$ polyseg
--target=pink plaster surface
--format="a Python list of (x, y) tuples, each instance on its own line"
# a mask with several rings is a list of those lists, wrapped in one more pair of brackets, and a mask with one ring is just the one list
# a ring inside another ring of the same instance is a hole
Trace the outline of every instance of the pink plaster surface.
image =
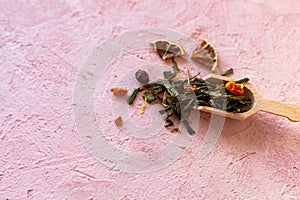
[[(73, 116), (73, 89), (80, 68), (90, 53), (104, 41), (127, 30), (145, 27), (160, 27), (177, 31), (197, 41), (204, 37), (214, 44), (220, 56), (220, 71), (233, 66), (237, 78), (248, 76), (259, 92), (266, 97), (288, 102), (300, 103), (300, 4), (297, 0), (281, 1), (272, 0), (226, 1), (208, 1), (190, 0), (157, 2), (153, 0), (142, 3), (134, 0), (112, 1), (89, 0), (59, 1), (9, 1), (1, 0), (0, 5), (0, 125), (0, 199), (169, 199), (300, 199), (300, 123), (291, 122), (285, 118), (264, 113), (260, 113), (243, 122), (227, 119), (216, 147), (205, 159), (198, 159), (197, 154), (209, 124), (209, 115), (204, 114), (202, 122), (193, 143), (177, 161), (158, 171), (141, 174), (125, 173), (106, 166), (90, 155), (79, 138)], [(140, 150), (143, 144), (133, 142), (129, 139), (131, 150)], [(113, 143), (118, 144), (122, 138), (114, 137), (114, 132), (109, 132)]]

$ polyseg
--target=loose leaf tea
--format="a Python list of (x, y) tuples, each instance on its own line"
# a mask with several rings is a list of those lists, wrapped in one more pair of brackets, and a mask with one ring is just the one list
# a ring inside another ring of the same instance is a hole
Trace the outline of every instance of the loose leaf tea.
[[(226, 87), (230, 82), (218, 84), (208, 82), (195, 76), (191, 78), (188, 72), (188, 79), (181, 80), (161, 79), (151, 83), (145, 84), (134, 90), (127, 103), (132, 104), (138, 92), (143, 92), (144, 103), (142, 106), (141, 113), (144, 113), (146, 103), (151, 103), (157, 100), (165, 108), (159, 112), (163, 115), (166, 115), (165, 122), (166, 120), (166, 127), (173, 126), (174, 123), (169, 118), (174, 115), (180, 120), (181, 120), (188, 130), (189, 134), (194, 134), (195, 132), (191, 127), (188, 121), (188, 117), (191, 111), (199, 106), (207, 106), (231, 112), (244, 112), (249, 110), (252, 102), (251, 99), (237, 92), (237, 88), (234, 90)], [(237, 86), (242, 83), (231, 82)], [(241, 80), (245, 81), (249, 79), (242, 79)], [(172, 73), (176, 73), (175, 69)], [(238, 89), (242, 89), (239, 85)]]
[(147, 102), (150, 103), (156, 100), (156, 98), (153, 93), (149, 92), (145, 92), (143, 95), (143, 98), (146, 99)]
[(196, 48), (190, 55), (191, 59), (198, 63), (202, 66), (211, 68), (213, 72), (215, 71), (218, 63), (218, 59), (216, 51), (212, 45), (205, 40), (203, 39)]
[[(195, 132), (190, 125), (188, 119), (190, 114), (193, 109), (196, 109), (200, 106), (206, 106), (230, 112), (238, 113), (245, 112), (251, 109), (252, 99), (244, 95), (244, 85), (242, 85), (250, 79), (244, 78), (235, 82), (231, 81), (217, 83), (211, 82), (198, 78), (199, 72), (196, 76), (191, 76), (189, 71), (187, 71), (187, 79), (178, 79), (181, 72), (174, 58), (175, 57), (184, 53), (184, 51), (181, 46), (167, 40), (160, 39), (152, 41), (155, 50), (163, 60), (171, 58), (172, 60), (172, 71), (167, 71), (163, 72), (164, 79), (159, 79), (156, 81), (149, 83), (149, 75), (144, 70), (138, 70), (135, 75), (137, 80), (143, 84), (138, 88), (135, 89), (128, 99), (128, 104), (131, 105), (134, 101), (138, 93), (143, 92), (142, 96), (144, 101), (141, 108), (141, 114), (143, 114), (147, 103), (151, 103), (156, 102), (161, 104), (164, 109), (159, 111), (160, 115), (165, 115), (165, 127), (171, 127), (175, 125), (170, 118), (175, 115), (185, 126), (189, 134), (193, 135)], [(215, 70), (217, 63), (217, 55), (215, 49), (204, 39), (191, 55), (192, 59), (211, 67)], [(225, 76), (233, 73), (233, 69), (228, 69), (223, 75)], [(172, 131), (178, 131), (178, 127), (173, 127)]]
[(155, 52), (157, 52), (161, 59), (165, 60), (173, 58), (178, 56), (182, 56), (185, 55), (185, 52), (182, 46), (174, 42), (164, 39), (156, 39), (158, 40), (154, 40), (150, 41), (150, 44), (153, 45)]

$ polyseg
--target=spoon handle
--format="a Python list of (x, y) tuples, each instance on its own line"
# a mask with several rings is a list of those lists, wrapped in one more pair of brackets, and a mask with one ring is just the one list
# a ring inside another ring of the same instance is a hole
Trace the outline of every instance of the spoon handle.
[(285, 103), (270, 99), (260, 98), (259, 100), (260, 110), (278, 115), (286, 117), (291, 121), (300, 122), (300, 104), (293, 104)]

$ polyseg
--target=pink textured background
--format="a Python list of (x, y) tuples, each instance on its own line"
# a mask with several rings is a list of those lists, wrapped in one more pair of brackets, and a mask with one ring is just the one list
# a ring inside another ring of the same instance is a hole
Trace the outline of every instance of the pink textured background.
[[(264, 113), (260, 113), (243, 122), (227, 119), (223, 132), (214, 150), (203, 160), (199, 160), (196, 155), (206, 133), (198, 133), (193, 144), (189, 147), (178, 161), (159, 171), (146, 174), (130, 174), (108, 168), (91, 156), (80, 141), (77, 133), (72, 111), (72, 94), (78, 71), (89, 54), (105, 40), (130, 29), (145, 27), (160, 27), (172, 29), (189, 36), (196, 41), (204, 37), (214, 44), (220, 56), (220, 69), (235, 68), (235, 77), (248, 76), (257, 89), (263, 96), (288, 102), (300, 103), (300, 4), (297, 0), (281, 1), (272, 0), (226, 1), (208, 1), (190, 0), (157, 2), (153, 0), (139, 4), (137, 0), (111, 1), (90, 0), (58, 1), (29, 1), (1, 0), (0, 5), (0, 125), (0, 199), (191, 199), (300, 199), (300, 123), (293, 123), (284, 118)], [(209, 122), (200, 126), (207, 129)]]

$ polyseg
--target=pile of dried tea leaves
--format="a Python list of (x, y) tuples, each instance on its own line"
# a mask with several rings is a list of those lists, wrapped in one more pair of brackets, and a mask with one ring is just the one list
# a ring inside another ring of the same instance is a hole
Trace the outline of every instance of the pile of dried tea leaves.
[[(176, 48), (175, 43), (171, 42), (162, 43), (166, 40), (157, 40), (154, 44), (155, 51), (159, 53), (159, 55), (163, 60), (168, 59), (172, 59), (173, 71), (166, 71), (163, 73), (164, 79), (160, 79), (154, 82), (149, 83), (149, 76), (146, 71), (140, 70), (136, 72), (136, 78), (142, 85), (138, 88), (134, 89), (128, 100), (128, 104), (131, 105), (134, 101), (138, 93), (143, 92), (144, 103), (142, 107), (141, 113), (144, 113), (145, 104), (148, 103), (158, 102), (162, 105), (164, 109), (160, 111), (160, 114), (165, 115), (165, 127), (172, 127), (174, 124), (170, 117), (175, 116), (186, 126), (188, 133), (192, 135), (195, 134), (195, 130), (192, 129), (188, 120), (189, 115), (193, 109), (197, 109), (198, 106), (206, 106), (230, 112), (241, 113), (249, 110), (252, 103), (252, 99), (244, 95), (243, 83), (244, 83), (250, 80), (246, 78), (233, 82), (225, 82), (215, 83), (209, 82), (197, 77), (198, 75), (191, 77), (188, 70), (188, 79), (177, 79), (179, 70), (175, 57), (182, 54), (183, 51), (181, 47)], [(159, 51), (156, 49), (158, 45), (165, 46), (166, 52), (160, 49)], [(230, 69), (222, 75), (228, 75), (233, 73), (233, 69)], [(172, 51), (168, 51), (170, 47), (176, 50), (172, 55)], [(176, 127), (171, 130), (178, 130), (178, 128)], [(200, 56), (204, 56), (203, 51)], [(206, 58), (201, 57), (202, 61)]]
[(166, 123), (165, 127), (173, 126), (174, 123), (169, 118), (174, 115), (185, 124), (190, 135), (196, 133), (191, 127), (187, 119), (192, 109), (197, 105), (197, 101), (195, 95), (193, 91), (187, 91), (183, 88), (187, 85), (187, 80), (172, 80), (177, 74), (179, 72), (176, 61), (172, 58), (173, 64), (173, 72), (169, 71), (164, 72), (164, 79), (160, 79), (154, 82), (144, 84), (138, 88), (135, 89), (131, 95), (128, 100), (128, 104), (131, 105), (134, 101), (136, 97), (139, 92), (144, 92), (142, 96), (145, 102), (150, 103), (157, 101), (165, 108), (159, 112), (166, 115), (165, 119)]

